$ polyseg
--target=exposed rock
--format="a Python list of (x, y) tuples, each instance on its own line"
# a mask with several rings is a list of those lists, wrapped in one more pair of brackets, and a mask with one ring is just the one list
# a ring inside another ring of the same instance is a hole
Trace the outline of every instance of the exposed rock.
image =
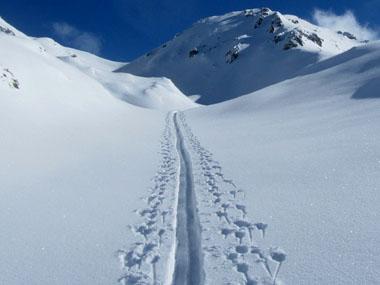
[(275, 15), (274, 19), (273, 19), (270, 27), (269, 30), (270, 33), (275, 33), (279, 28), (283, 27), (283, 23), (281, 19), (278, 15)]
[(11, 30), (9, 28), (5, 28), (1, 26), (0, 27), (0, 31), (6, 34), (10, 35), (15, 36), (15, 33)]
[(239, 45), (235, 45), (232, 49), (227, 52), (225, 56), (226, 58), (226, 62), (230, 64), (236, 60), (239, 56), (240, 49), (240, 45), (238, 44)]
[(296, 41), (299, 45), (303, 46), (304, 44), (302, 40), (302, 36), (300, 35), (295, 35), (292, 40)]
[(322, 47), (323, 39), (322, 39), (315, 33), (313, 33), (309, 35), (306, 35), (307, 38), (315, 43), (319, 46)]
[(283, 23), (280, 17), (277, 16), (277, 18), (276, 16), (272, 22), (272, 25), (275, 27), (283, 27)]
[(19, 89), (20, 87), (19, 81), (16, 79), (12, 79), (12, 80), (11, 84), (14, 88)]
[(266, 8), (262, 8), (261, 11), (260, 11), (263, 16), (268, 16), (271, 11), (270, 9), (265, 7)]
[(353, 40), (357, 40), (357, 37), (356, 37), (352, 34), (348, 32), (346, 32), (338, 31), (337, 33), (342, 35), (348, 38)]
[(263, 24), (263, 19), (261, 16), (256, 22), (254, 28), (256, 29), (261, 26), (262, 22)]
[(189, 55), (190, 59), (191, 58), (198, 54), (199, 52), (200, 51), (196, 48), (192, 48), (194, 49), (190, 50)]
[(288, 50), (294, 48), (298, 46), (299, 45), (292, 40), (289, 40), (289, 42), (285, 44), (283, 49), (286, 50)]
[(278, 34), (280, 35), (275, 35), (274, 37), (274, 41), (276, 44), (284, 40), (284, 35), (282, 34)]
[(253, 16), (254, 16), (254, 10), (252, 9), (246, 9), (244, 12), (244, 16), (248, 17)]
[(15, 78), (14, 74), (7, 68), (3, 68), (2, 71), (2, 73), (0, 75), (0, 82), (5, 82), (9, 87), (17, 89), (20, 89), (20, 85), (19, 81)]
[(306, 38), (316, 44), (320, 47), (322, 47), (324, 39), (320, 38), (316, 33), (310, 33), (297, 29), (295, 29), (289, 32), (285, 33), (283, 33), (274, 36), (274, 41), (276, 44), (287, 39), (288, 39), (287, 43), (285, 44), (283, 49), (286, 50), (297, 47), (298, 46), (304, 46), (304, 43), (303, 38)]

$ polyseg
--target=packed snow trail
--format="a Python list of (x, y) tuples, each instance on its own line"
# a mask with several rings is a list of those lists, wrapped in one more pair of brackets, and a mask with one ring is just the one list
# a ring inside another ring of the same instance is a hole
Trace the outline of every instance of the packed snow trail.
[(213, 158), (213, 154), (203, 147), (192, 131), (183, 112), (171, 112), (167, 115), (165, 127), (161, 141), (160, 161), (158, 169), (153, 179), (148, 196), (141, 197), (146, 201), (146, 206), (135, 211), (140, 217), (142, 221), (129, 226), (138, 240), (126, 248), (118, 249), (118, 255), (123, 272), (118, 281), (123, 285), (193, 285), (214, 284), (267, 285), (283, 284), (277, 277), (282, 263), (286, 260), (286, 255), (281, 248), (269, 246), (265, 240), (268, 224), (250, 219), (246, 205), (244, 191), (230, 178), (226, 176), (220, 163)]
[(195, 285), (199, 285), (203, 284), (204, 274), (202, 267), (201, 236), (201, 229), (199, 221), (196, 198), (193, 187), (193, 178), (190, 154), (187, 151), (182, 131), (178, 121), (177, 112), (175, 112), (173, 118), (176, 134), (176, 144), (179, 160), (179, 180), (176, 229), (176, 240), (175, 265), (172, 284)]

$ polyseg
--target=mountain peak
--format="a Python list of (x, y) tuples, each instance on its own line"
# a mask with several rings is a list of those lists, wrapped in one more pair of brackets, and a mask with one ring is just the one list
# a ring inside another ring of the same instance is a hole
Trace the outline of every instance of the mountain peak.
[[(191, 27), (183, 32), (176, 35), (173, 39), (118, 70), (142, 76), (164, 76), (170, 78), (186, 95), (201, 95), (200, 102), (207, 104), (219, 102), (249, 93), (293, 76), (304, 67), (345, 51), (362, 43), (348, 32), (338, 33), (334, 31), (314, 25), (294, 15), (285, 15), (267, 8), (259, 8), (232, 12), (224, 15), (205, 18), (198, 21)], [(227, 79), (229, 84), (223, 84)]]

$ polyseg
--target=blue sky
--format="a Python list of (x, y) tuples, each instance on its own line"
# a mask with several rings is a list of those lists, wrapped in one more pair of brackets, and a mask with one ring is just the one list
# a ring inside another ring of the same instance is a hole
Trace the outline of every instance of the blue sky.
[(380, 0), (349, 0), (345, 1), (341, 0), (313, 0), (307, 1), (291, 0), (287, 1), (281, 0), (189, 0), (185, 1), (177, 0), (47, 0), (0, 0), (0, 15), (12, 25), (31, 36), (48, 36), (63, 44), (90, 51), (110, 59), (125, 61), (131, 60), (170, 39), (177, 33), (191, 25), (194, 21), (207, 16), (222, 14), (230, 11), (256, 7), (269, 7), (273, 10), (278, 10), (283, 13), (294, 14), (312, 21), (315, 9), (330, 12), (319, 14), (318, 20), (326, 26), (336, 22), (334, 16), (344, 14), (347, 10), (353, 13), (346, 13), (342, 22), (349, 24), (356, 20), (360, 24), (358, 33), (367, 29), (360, 30), (363, 26), (376, 31), (380, 25)]

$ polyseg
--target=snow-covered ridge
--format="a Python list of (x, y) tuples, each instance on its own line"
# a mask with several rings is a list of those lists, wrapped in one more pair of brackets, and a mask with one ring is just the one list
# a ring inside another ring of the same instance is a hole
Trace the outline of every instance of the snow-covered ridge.
[(26, 37), (26, 35), (19, 31), (8, 23), (1, 17), (0, 18), (0, 34), (4, 34), (10, 36)]
[(182, 33), (178, 34), (175, 38), (123, 67), (118, 71), (144, 76), (164, 76), (170, 78), (179, 89), (187, 95), (202, 95), (200, 102), (208, 104), (228, 100), (254, 91), (292, 77), (303, 68), (345, 51), (355, 46), (363, 44), (347, 31), (337, 32), (314, 25), (293, 15), (284, 15), (266, 8), (234, 12), (219, 16), (215, 16), (200, 20)]
[[(113, 73), (113, 71), (125, 64), (104, 59), (86, 52), (62, 46), (50, 38), (37, 38), (29, 37), (22, 33), (0, 18), (0, 47), (2, 51), (0, 62), (0, 87), (7, 91), (12, 90), (29, 97), (34, 87), (23, 83), (30, 80), (41, 86), (45, 86), (45, 90), (40, 90), (40, 94), (47, 90), (49, 86), (59, 85), (62, 78), (78, 79), (75, 74), (79, 71), (87, 79), (75, 82), (84, 89), (91, 84), (99, 84), (109, 94), (130, 104), (144, 108), (165, 110), (184, 109), (196, 106), (192, 100), (183, 95), (169, 79), (163, 77), (151, 78), (144, 78), (128, 74)], [(46, 82), (45, 72), (48, 68), (43, 68), (47, 64), (52, 69), (49, 74), (50, 81)], [(19, 60), (27, 55), (30, 59), (24, 61), (33, 64), (27, 66)], [(64, 70), (61, 66), (63, 62), (65, 66)], [(23, 72), (24, 78), (20, 77)]]
[(249, 18), (241, 24), (248, 25), (248, 28), (252, 28), (249, 35), (241, 35), (235, 39), (240, 43), (242, 39), (256, 36), (260, 33), (267, 33), (272, 35), (267, 35), (278, 47), (287, 50), (298, 47), (322, 52), (325, 56), (332, 55), (339, 53), (343, 50), (346, 50), (358, 44), (355, 36), (346, 31), (335, 32), (312, 24), (294, 15), (284, 15), (279, 12), (270, 10), (269, 8), (263, 8), (259, 9), (249, 9), (239, 12), (234, 12), (221, 16), (210, 17), (199, 21), (197, 24), (213, 24), (228, 25), (232, 18), (243, 16)]

